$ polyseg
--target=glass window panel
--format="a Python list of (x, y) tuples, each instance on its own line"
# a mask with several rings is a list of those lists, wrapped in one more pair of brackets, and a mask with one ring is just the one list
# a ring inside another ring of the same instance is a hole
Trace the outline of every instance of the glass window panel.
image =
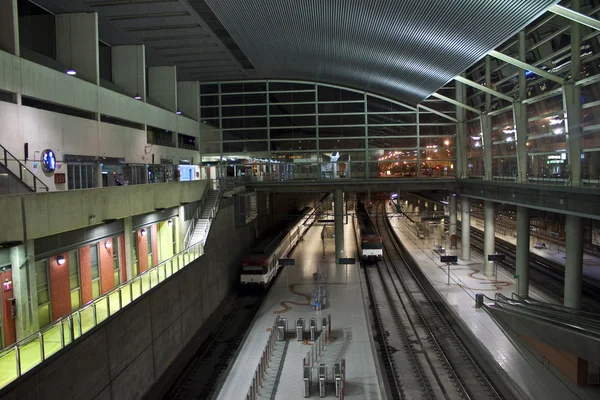
[(114, 273), (114, 285), (115, 287), (119, 285), (120, 283), (120, 270), (115, 270)]
[(99, 278), (99, 274), (98, 253), (98, 248), (97, 244), (93, 244), (95, 245), (90, 246), (90, 261), (92, 276), (92, 280)]
[(111, 246), (113, 253), (113, 266), (114, 270), (116, 270), (120, 269), (119, 258), (119, 242), (118, 238), (112, 238), (111, 241), (112, 241)]
[(80, 295), (80, 290), (78, 289), (71, 291), (71, 302), (72, 310), (76, 310), (76, 309), (80, 308), (81, 304)]
[(96, 298), (100, 296), (100, 280), (98, 279), (94, 281), (92, 281), (93, 297), (94, 298)]
[(69, 277), (70, 275), (70, 289), (74, 289), (80, 287), (79, 278), (79, 272), (78, 251), (74, 250), (68, 253)]
[(315, 104), (270, 104), (270, 115), (282, 115), (305, 114), (315, 114)]
[(74, 168), (74, 188), (77, 189), (81, 189), (81, 166), (79, 165), (75, 165)]
[(48, 274), (47, 267), (47, 260), (43, 260), (36, 262), (36, 280), (38, 300), (38, 306), (49, 302)]
[(152, 228), (153, 227), (149, 226), (146, 228), (146, 234), (148, 250), (148, 254), (151, 255), (152, 253)]
[(46, 304), (39, 307), (38, 308), (38, 320), (40, 328), (45, 326), (49, 324), (51, 320), (50, 311), (50, 304)]

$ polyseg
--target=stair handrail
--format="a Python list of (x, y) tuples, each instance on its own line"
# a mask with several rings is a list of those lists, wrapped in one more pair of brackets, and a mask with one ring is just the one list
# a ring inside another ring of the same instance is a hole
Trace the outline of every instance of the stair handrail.
[(194, 215), (187, 229), (186, 233), (184, 237), (184, 243), (186, 246), (190, 246), (189, 239), (190, 241), (192, 236), (199, 218), (200, 208), (204, 208), (205, 200), (208, 194), (209, 188), (209, 183), (205, 186), (201, 201), (197, 205)]
[(3, 146), (0, 143), (0, 148), (2, 148), (4, 154), (2, 159), (0, 161), (4, 161), (4, 165), (7, 170), (16, 175), (8, 166), (8, 159), (7, 154), (18, 163), (20, 167), (19, 170), (19, 179), (27, 186), (31, 188), (23, 179), (23, 168), (34, 178), (33, 183), (33, 191), (37, 193), (38, 180), (43, 190), (44, 188), (46, 192), (49, 191), (48, 186), (41, 181), (32, 171), (28, 169), (26, 165), (22, 163), (11, 153)]

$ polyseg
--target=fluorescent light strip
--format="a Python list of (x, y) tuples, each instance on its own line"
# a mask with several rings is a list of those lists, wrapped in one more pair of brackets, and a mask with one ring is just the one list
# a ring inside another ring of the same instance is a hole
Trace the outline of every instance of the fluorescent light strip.
[(190, 16), (190, 12), (174, 12), (170, 13), (165, 13), (145, 14), (119, 15), (106, 17), (111, 21), (122, 20), (145, 19), (159, 18), (176, 17)]
[(199, 28), (203, 28), (198, 24), (185, 24), (181, 25), (163, 25), (159, 26), (141, 27), (125, 28), (126, 31), (131, 32), (149, 31), (162, 30), (173, 30), (184, 29)]

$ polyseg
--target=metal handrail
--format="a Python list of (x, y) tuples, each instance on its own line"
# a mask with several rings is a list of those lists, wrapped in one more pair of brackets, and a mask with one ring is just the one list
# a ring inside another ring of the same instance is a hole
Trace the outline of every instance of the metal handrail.
[[(136, 300), (144, 294), (179, 271), (204, 254), (204, 242), (200, 242), (185, 249), (135, 277), (119, 285), (108, 292), (89, 302), (70, 314), (55, 321), (51, 324), (33, 333), (0, 351), (0, 359), (7, 356), (14, 351), (16, 363), (14, 371), (0, 370), (0, 374), (15, 372), (15, 378), (6, 383), (7, 384), (19, 378), (26, 371), (41, 363), (91, 330), (96, 326)], [(32, 365), (22, 365), (21, 350), (37, 340), (39, 340), (40, 349), (39, 360), (34, 361)], [(60, 346), (49, 353), (45, 347), (45, 335), (56, 329), (60, 332)], [(92, 325), (88, 327), (83, 326), (82, 319), (91, 311)], [(106, 312), (100, 316), (97, 305), (106, 302)], [(144, 286), (144, 280), (147, 280), (146, 290)], [(139, 291), (133, 286), (139, 284)], [(125, 296), (129, 298), (127, 302)]]
[[(35, 192), (37, 192), (38, 182), (39, 182), (40, 187), (46, 191), (50, 191), (49, 190), (48, 186), (41, 181), (37, 176), (22, 163), (11, 153), (3, 146), (0, 143), (0, 147), (3, 151), (3, 157), (0, 161), (1, 164), (2, 160), (5, 168), (16, 176), (17, 174), (10, 170), (8, 163), (8, 155), (15, 161), (19, 164), (19, 172), (18, 177), (24, 184)], [(33, 188), (23, 180), (23, 170), (26, 170), (33, 178)]]

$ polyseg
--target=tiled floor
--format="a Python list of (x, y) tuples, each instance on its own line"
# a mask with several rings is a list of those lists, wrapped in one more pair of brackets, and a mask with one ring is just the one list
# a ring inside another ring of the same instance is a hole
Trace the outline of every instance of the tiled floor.
[[(514, 291), (515, 283), (511, 276), (499, 269), (498, 283), (481, 275), (483, 260), (473, 253), (471, 262), (459, 262), (459, 266), (451, 266), (450, 285), (447, 284), (448, 276), (446, 266), (439, 262), (439, 254), (433, 252), (436, 238), (424, 240), (419, 239), (408, 229), (405, 218), (394, 216), (389, 219), (402, 242), (430, 281), (471, 331), (487, 348), (490, 353), (516, 384), (520, 392), (532, 399), (591, 399), (598, 395), (587, 389), (578, 388), (559, 372), (547, 364), (540, 361), (536, 355), (510, 338), (484, 310), (475, 308), (474, 297), (476, 293), (483, 293), (492, 298), (497, 291), (509, 296)], [(547, 297), (532, 287), (529, 293), (534, 297), (548, 302)], [(460, 255), (460, 250), (447, 249), (447, 255)], [(389, 215), (394, 215), (389, 208)]]
[[(335, 339), (325, 350), (321, 359), (330, 365), (342, 358), (346, 359), (347, 399), (381, 399), (380, 390), (367, 325), (367, 319), (361, 290), (358, 264), (346, 267), (334, 264), (334, 239), (325, 239), (325, 258), (323, 258), (323, 243), (320, 237), (322, 225), (316, 225), (308, 231), (304, 241), (299, 244), (292, 257), (296, 259), (296, 265), (286, 267), (272, 288), (219, 394), (218, 399), (245, 399), (252, 377), (268, 338), (268, 331), (277, 315), (288, 319), (288, 332), (292, 332), (275, 399), (303, 399), (302, 362), (310, 348), (310, 341), (298, 342), (294, 336), (295, 319), (303, 317), (307, 324), (311, 317), (317, 318), (319, 330), (322, 318), (331, 313), (332, 335)], [(306, 296), (322, 284), (327, 291), (327, 306), (321, 311), (315, 311), (309, 306)], [(356, 257), (352, 224), (345, 226), (345, 252), (348, 257)], [(311, 398), (318, 398), (315, 373)], [(328, 385), (328, 398), (335, 398), (333, 385)], [(316, 271), (323, 274), (323, 280), (315, 281), (313, 275)]]

